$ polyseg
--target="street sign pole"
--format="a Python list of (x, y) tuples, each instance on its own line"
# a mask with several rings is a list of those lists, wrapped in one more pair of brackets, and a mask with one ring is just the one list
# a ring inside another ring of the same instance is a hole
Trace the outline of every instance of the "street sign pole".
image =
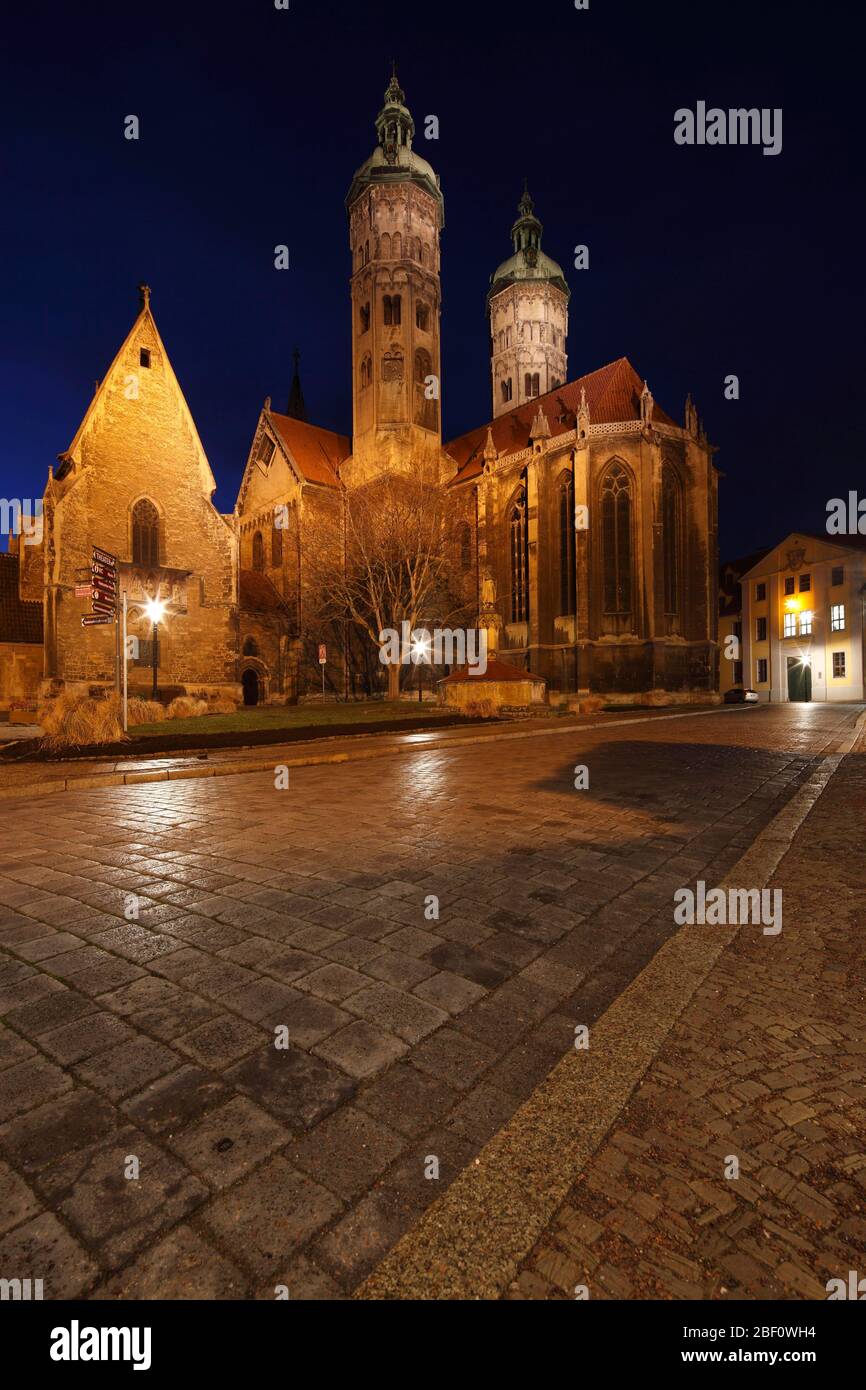
[(122, 673), (123, 731), (128, 732), (128, 602), (126, 589), (124, 589), (122, 603), (122, 658), (123, 662)]

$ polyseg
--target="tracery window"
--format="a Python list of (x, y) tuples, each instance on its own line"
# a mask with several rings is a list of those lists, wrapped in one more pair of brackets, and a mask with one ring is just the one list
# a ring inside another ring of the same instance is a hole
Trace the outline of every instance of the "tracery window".
[(512, 505), (509, 521), (510, 533), (511, 587), (511, 622), (527, 622), (529, 617), (528, 528), (526, 495), (525, 488), (521, 487)]
[(629, 614), (632, 607), (632, 494), (629, 476), (624, 467), (614, 462), (608, 468), (602, 481), (601, 494), (603, 587), (604, 612), (614, 614)]
[(141, 499), (134, 505), (132, 513), (132, 563), (151, 567), (159, 565), (159, 513), (154, 504), (147, 499)]

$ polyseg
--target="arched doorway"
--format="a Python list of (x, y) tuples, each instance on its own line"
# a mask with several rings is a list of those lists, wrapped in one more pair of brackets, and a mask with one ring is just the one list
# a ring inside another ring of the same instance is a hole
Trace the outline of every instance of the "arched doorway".
[(259, 703), (260, 695), (259, 675), (253, 668), (246, 668), (243, 673), (242, 677), (243, 699), (245, 706), (255, 706)]

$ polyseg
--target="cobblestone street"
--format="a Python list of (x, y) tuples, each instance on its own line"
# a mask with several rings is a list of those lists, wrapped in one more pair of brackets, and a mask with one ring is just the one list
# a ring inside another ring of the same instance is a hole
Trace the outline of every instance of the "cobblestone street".
[[(0, 1276), (43, 1278), (46, 1298), (273, 1298), (277, 1284), (299, 1299), (348, 1297), (573, 1046), (575, 1023), (593, 1024), (674, 933), (673, 891), (700, 880), (717, 883), (808, 776), (853, 730), (859, 706), (793, 705), (644, 719), (524, 739), (292, 770), (286, 791), (267, 773), (70, 792), (0, 805)], [(786, 928), (772, 949), (748, 935), (729, 948), (513, 1286), (512, 1297), (571, 1298), (574, 1283), (590, 1283), (593, 1297), (822, 1297), (825, 1279), (856, 1267), (848, 1245), (863, 1250), (862, 968), (864, 775), (856, 757), (845, 759), (782, 868)], [(848, 822), (834, 872), (810, 873), (810, 856), (821, 844), (832, 862), (835, 827)], [(743, 1175), (735, 1185), (720, 1176), (723, 1156), (741, 1154)], [(589, 768), (589, 790), (574, 789), (577, 765)]]

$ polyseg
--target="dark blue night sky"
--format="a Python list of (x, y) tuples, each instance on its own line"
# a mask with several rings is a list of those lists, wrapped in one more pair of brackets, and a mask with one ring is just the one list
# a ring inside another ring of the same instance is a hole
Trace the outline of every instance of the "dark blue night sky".
[[(284, 409), (297, 344), (311, 421), (350, 432), (349, 259), (344, 198), (354, 170), (374, 148), (374, 123), (394, 58), (417, 125), (416, 148), (441, 174), (447, 215), (443, 243), (443, 391), (446, 440), (486, 420), (491, 412), (484, 301), (490, 273), (510, 251), (509, 232), (525, 175), (545, 226), (544, 248), (563, 264), (572, 288), (569, 347), (571, 378), (627, 354), (664, 407), (679, 419), (689, 389), (720, 452), (723, 555), (735, 556), (796, 529), (821, 530), (828, 498), (866, 487), (859, 426), (864, 358), (862, 61), (849, 5), (593, 0), (583, 13), (569, 0), (393, 4), (293, 0), (287, 13), (265, 0), (225, 5), (151, 2), (146, 5), (49, 3), (4, 19), (2, 441), (0, 496), (41, 497), (49, 463), (68, 446), (91, 395), (137, 314), (137, 283), (151, 284), (155, 316), (218, 480), (217, 504), (231, 511), (262, 399)], [(703, 99), (711, 106), (783, 108), (783, 152), (773, 159), (757, 148), (682, 148), (673, 143), (674, 111)], [(572, 269), (576, 243), (590, 246), (590, 270)], [(275, 271), (273, 247), (290, 246), (291, 270)], [(140, 141), (123, 139), (124, 116), (140, 117)], [(724, 400), (726, 374), (740, 376), (741, 400)], [(439, 142), (423, 139), (424, 116), (440, 120)]]

